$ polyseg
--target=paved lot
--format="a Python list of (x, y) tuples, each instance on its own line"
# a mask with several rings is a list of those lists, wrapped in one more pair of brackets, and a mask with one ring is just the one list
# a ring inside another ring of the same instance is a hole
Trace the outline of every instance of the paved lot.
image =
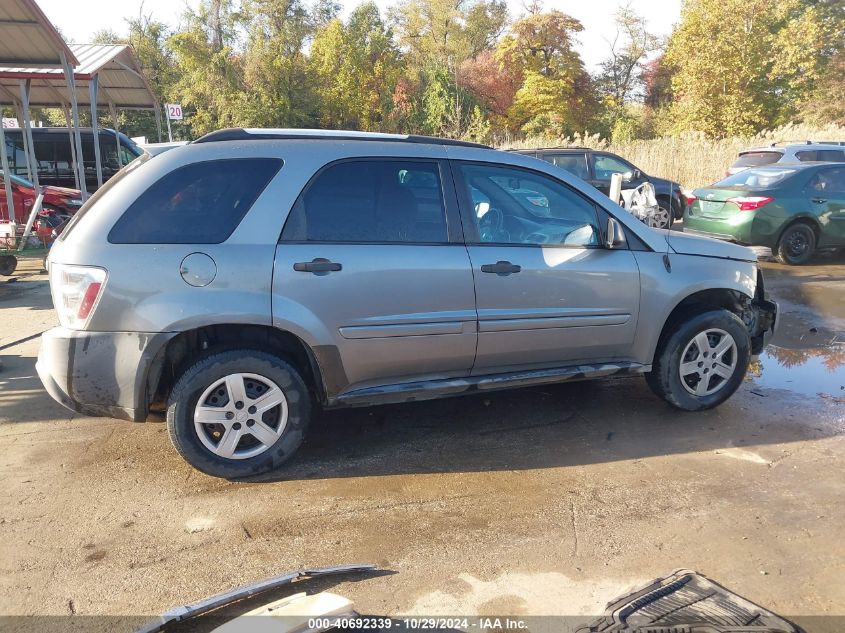
[(433, 402), (321, 414), (309, 442), (289, 468), (264, 482), (232, 483), (204, 476), (184, 463), (171, 448), (163, 423), (135, 424), (74, 416), (48, 398), (33, 371), (39, 333), (54, 323), (46, 280), (34, 267), (11, 282), (0, 281), (1, 346), (0, 397), (0, 482), (0, 603), (5, 614), (150, 614), (282, 571), (351, 562), (374, 562), (398, 573), (334, 588), (367, 612), (404, 613), (596, 614), (623, 589), (680, 567), (696, 569), (783, 616), (845, 614), (845, 347), (845, 260), (840, 256), (795, 269), (766, 264), (768, 285), (785, 312), (777, 346), (757, 364), (737, 395), (716, 411), (680, 414), (651, 395), (641, 378), (554, 386)]

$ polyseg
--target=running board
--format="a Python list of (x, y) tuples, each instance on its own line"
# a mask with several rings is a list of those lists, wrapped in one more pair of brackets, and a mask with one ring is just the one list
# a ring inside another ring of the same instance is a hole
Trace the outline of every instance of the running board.
[(374, 387), (362, 388), (344, 392), (329, 400), (328, 406), (361, 406), (429, 400), (443, 397), (490, 391), (612, 376), (636, 375), (651, 371), (651, 366), (630, 362), (616, 362), (590, 365), (579, 365), (548, 369), (534, 370), (477, 376), (421, 381)]

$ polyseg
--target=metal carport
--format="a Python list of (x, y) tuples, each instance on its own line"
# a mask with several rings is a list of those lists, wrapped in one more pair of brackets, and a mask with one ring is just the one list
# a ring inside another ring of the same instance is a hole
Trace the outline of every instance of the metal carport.
[[(118, 128), (117, 109), (141, 109), (154, 111), (160, 141), (161, 131), (159, 104), (130, 47), (125, 45), (66, 45), (59, 34), (33, 0), (0, 0), (0, 106), (13, 106), (23, 122), (23, 136), (29, 176), (40, 193), (29, 111), (31, 106), (59, 108), (64, 111), (71, 140), (75, 180), (85, 199), (88, 194), (85, 179), (84, 157), (79, 129), (79, 106), (84, 105), (91, 109), (95, 159), (98, 186), (103, 185), (97, 117), (98, 102), (101, 94), (108, 105), (116, 132)], [(0, 130), (0, 142), (10, 219), (14, 223), (14, 213), (8, 176), (9, 172), (4, 134)], [(21, 245), (25, 243), (42, 201), (39, 195), (28, 219)], [(118, 162), (121, 155), (118, 145)]]
[[(81, 155), (81, 140), (79, 135), (78, 116), (74, 85), (73, 68), (79, 61), (63, 40), (58, 32), (33, 0), (0, 0), (0, 68), (26, 66), (41, 69), (50, 69), (64, 77), (71, 100), (73, 114), (74, 144), (77, 152)], [(23, 78), (11, 89), (6, 85), (0, 87), (0, 105), (11, 105), (17, 110), (24, 123), (24, 136), (27, 161), (38, 195), (27, 225), (21, 245), (25, 245), (27, 236), (43, 200), (37, 178), (37, 171), (32, 140), (27, 99), (29, 82)], [(15, 218), (5, 137), (0, 124), (0, 156), (4, 177), (4, 183), (10, 221), (14, 226)], [(19, 97), (14, 93), (15, 86), (19, 91)]]

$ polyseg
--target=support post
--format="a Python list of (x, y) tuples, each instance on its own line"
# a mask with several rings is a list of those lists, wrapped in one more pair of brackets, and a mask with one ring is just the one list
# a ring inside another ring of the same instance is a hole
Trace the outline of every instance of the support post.
[(61, 61), (71, 101), (71, 109), (73, 128), (75, 139), (76, 152), (79, 175), (79, 187), (82, 194), (82, 199), (86, 200), (88, 196), (86, 181), (85, 177), (84, 156), (82, 149), (81, 136), (79, 129), (79, 115), (74, 73), (72, 67), (67, 60), (65, 54), (61, 53)]
[[(24, 128), (22, 127), (24, 119), (23, 109), (18, 101), (15, 104), (16, 114), (21, 132), (21, 136), (24, 155), (26, 157), (25, 164), (27, 179), (34, 183), (31, 171), (31, 167), (29, 159), (29, 142)], [(16, 151), (15, 169), (16, 175), (19, 175), (19, 171), (20, 167), (17, 163), (17, 153)]]
[(99, 136), (97, 100), (98, 96), (99, 88), (98, 74), (94, 74), (89, 81), (89, 91), (93, 139), (94, 145), (94, 154), (96, 166), (96, 172), (98, 188), (103, 186), (103, 179), (100, 140)]
[(78, 158), (76, 152), (76, 148), (71, 116), (70, 111), (67, 105), (63, 104), (62, 108), (64, 113), (69, 136), (72, 162), (71, 163), (76, 189), (81, 191), (79, 176)]
[(24, 127), (23, 132), (28, 142), (29, 147), (27, 158), (29, 164), (36, 193), (36, 199), (29, 214), (21, 240), (18, 246), (19, 251), (23, 250), (26, 246), (28, 238), (35, 220), (42, 207), (43, 201), (43, 193), (40, 186), (38, 176), (38, 165), (35, 153), (29, 107), (29, 96), (31, 85), (31, 80), (28, 79), (19, 81), (21, 96), (21, 109), (23, 110), (24, 122)]
[(168, 137), (169, 142), (173, 142), (169, 113), (165, 112), (165, 118), (167, 127)]
[(159, 104), (155, 103), (154, 108), (158, 140), (159, 143), (162, 142), (161, 111), (160, 113)]
[(112, 123), (115, 134), (116, 147), (117, 153), (117, 159), (118, 169), (122, 168), (123, 164), (122, 161), (121, 146), (119, 134), (117, 110), (113, 102), (109, 101), (109, 108), (112, 119)]
[[(16, 221), (11, 184), (11, 175), (9, 169), (9, 163), (5, 135), (6, 134), (0, 123), (0, 165), (2, 165), (3, 175), (3, 182), (5, 190), (5, 196), (8, 210), (9, 220), (12, 226)], [(0, 108), (0, 115), (2, 111)]]

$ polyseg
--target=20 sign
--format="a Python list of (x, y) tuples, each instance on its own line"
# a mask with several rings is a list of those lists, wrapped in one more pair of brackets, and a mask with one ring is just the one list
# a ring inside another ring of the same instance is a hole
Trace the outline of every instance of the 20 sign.
[(183, 120), (183, 114), (181, 105), (177, 104), (166, 104), (167, 116), (169, 120)]

